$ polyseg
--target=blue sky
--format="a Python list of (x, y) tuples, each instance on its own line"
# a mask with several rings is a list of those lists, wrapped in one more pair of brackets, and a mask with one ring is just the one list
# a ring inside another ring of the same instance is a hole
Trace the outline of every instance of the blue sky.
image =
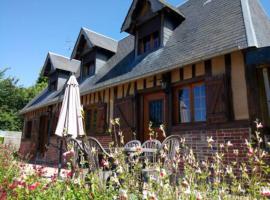
[[(43, 65), (48, 51), (51, 51), (62, 55), (69, 56), (79, 33), (81, 27), (85, 27), (109, 36), (118, 40), (124, 37), (126, 34), (120, 34), (120, 28), (130, 5), (132, 0), (0, 0), (0, 69), (9, 67), (7, 74), (19, 78), (19, 85), (29, 86), (34, 84)], [(270, 0), (261, 0), (268, 13), (270, 13)], [(174, 5), (180, 4), (184, 0), (166, 0)]]

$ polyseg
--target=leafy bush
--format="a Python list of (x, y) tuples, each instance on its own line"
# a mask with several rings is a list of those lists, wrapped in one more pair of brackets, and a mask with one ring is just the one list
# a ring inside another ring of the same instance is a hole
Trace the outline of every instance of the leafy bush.
[[(270, 155), (262, 149), (262, 141), (259, 130), (261, 124), (257, 122), (257, 129), (253, 142), (246, 141), (246, 160), (243, 162), (238, 160), (239, 154), (238, 149), (229, 142), (225, 144), (219, 144), (218, 151), (211, 151), (212, 155), (209, 159), (201, 161), (197, 159), (191, 148), (190, 149), (186, 143), (184, 138), (181, 139), (181, 145), (176, 151), (176, 155), (172, 160), (167, 157), (168, 150), (166, 146), (160, 151), (157, 162), (153, 163), (146, 158), (142, 156), (142, 150), (139, 146), (135, 152), (127, 156), (123, 149), (123, 137), (118, 120), (112, 120), (113, 130), (118, 131), (114, 133), (120, 137), (120, 145), (110, 144), (110, 157), (103, 157), (101, 163), (102, 169), (89, 173), (85, 176), (84, 170), (77, 168), (73, 175), (69, 170), (62, 179), (58, 179), (56, 174), (50, 178), (44, 178), (45, 169), (39, 166), (33, 171), (26, 173), (25, 166), (14, 159), (12, 152), (6, 147), (0, 146), (0, 200), (11, 199), (86, 199), (109, 200), (113, 199), (126, 200), (146, 199), (151, 200), (159, 199), (166, 200), (178, 200), (187, 199), (191, 200), (210, 199), (266, 199), (270, 197), (269, 170), (269, 166), (266, 162)], [(226, 159), (226, 154), (229, 150), (233, 150), (235, 161), (229, 163)], [(211, 150), (216, 143), (211, 137), (206, 139), (210, 150)], [(103, 170), (110, 170), (110, 174), (109, 179), (104, 178)], [(156, 133), (150, 128), (151, 136), (155, 137)], [(94, 154), (98, 152), (94, 148), (90, 150)], [(82, 156), (81, 163), (84, 160)]]

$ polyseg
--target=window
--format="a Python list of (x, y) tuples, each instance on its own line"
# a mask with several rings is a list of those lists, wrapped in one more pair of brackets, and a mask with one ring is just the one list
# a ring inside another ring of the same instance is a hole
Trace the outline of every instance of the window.
[(97, 108), (90, 108), (92, 109), (88, 109), (85, 114), (85, 129), (87, 133), (87, 134), (94, 133), (96, 132), (97, 126)]
[(193, 85), (186, 86), (176, 90), (177, 94), (177, 98), (178, 118), (177, 123), (178, 123), (201, 122), (206, 121), (206, 101), (205, 88), (205, 84), (191, 84)]
[(83, 70), (83, 76), (84, 78), (87, 77), (91, 76), (95, 74), (95, 66), (94, 62), (89, 63), (85, 64), (84, 63)]
[(179, 114), (180, 122), (183, 123), (191, 122), (191, 118), (190, 113), (191, 109), (190, 104), (190, 89), (188, 88), (184, 88), (179, 91), (179, 106)]
[(51, 91), (57, 90), (57, 80), (56, 80), (54, 82), (53, 80), (50, 84), (49, 89)]
[(32, 128), (32, 121), (28, 121), (26, 124), (26, 130), (25, 128), (26, 133), (25, 131), (25, 137), (26, 139), (30, 139), (31, 138)]
[(152, 123), (153, 127), (159, 127), (163, 122), (163, 100), (153, 100), (155, 101), (150, 101), (149, 104), (149, 119)]
[(150, 51), (155, 49), (159, 47), (160, 45), (159, 32), (157, 32), (159, 31), (155, 32), (140, 39), (139, 38), (138, 51), (138, 55), (143, 54)]

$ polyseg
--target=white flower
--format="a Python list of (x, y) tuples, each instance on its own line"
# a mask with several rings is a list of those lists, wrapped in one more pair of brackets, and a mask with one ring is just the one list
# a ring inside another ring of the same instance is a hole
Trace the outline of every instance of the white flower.
[(122, 199), (120, 198), (124, 199), (127, 199), (128, 198), (127, 191), (128, 190), (120, 189), (119, 192), (119, 198)]
[(191, 192), (190, 187), (189, 187), (183, 192), (188, 195), (192, 193)]
[(234, 145), (230, 142), (232, 141), (228, 141), (226, 145), (228, 146), (226, 147), (232, 147)]
[(120, 174), (124, 172), (122, 171), (124, 171), (122, 166), (119, 166), (117, 170), (117, 173), (121, 173)]
[(266, 187), (262, 187), (261, 190), (261, 195), (265, 197), (270, 197), (270, 188)]
[(239, 154), (239, 150), (238, 149), (234, 149), (233, 152), (237, 157)]
[(200, 192), (197, 192), (196, 196), (196, 200), (202, 200), (202, 196)]
[(116, 118), (115, 121), (115, 122), (119, 127), (120, 125), (120, 118)]
[(262, 123), (256, 123), (256, 125), (257, 129), (262, 128), (263, 128), (263, 127)]

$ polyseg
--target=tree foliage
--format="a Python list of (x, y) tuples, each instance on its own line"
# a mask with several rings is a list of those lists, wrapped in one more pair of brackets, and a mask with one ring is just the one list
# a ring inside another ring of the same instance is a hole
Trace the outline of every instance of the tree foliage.
[(40, 75), (35, 85), (27, 88), (22, 86), (18, 85), (18, 79), (14, 77), (6, 77), (5, 74), (8, 69), (0, 70), (0, 130), (21, 131), (22, 129), (23, 122), (22, 118), (19, 114), (19, 112), (26, 104), (46, 87), (47, 87), (47, 82), (46, 78), (45, 78)]

